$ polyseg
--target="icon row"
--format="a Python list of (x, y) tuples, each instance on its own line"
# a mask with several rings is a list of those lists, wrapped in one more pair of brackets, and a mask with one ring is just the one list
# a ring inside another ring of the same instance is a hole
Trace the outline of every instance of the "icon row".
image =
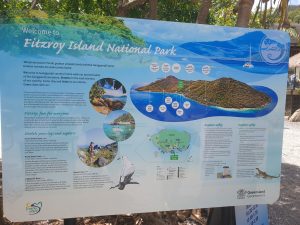
[[(161, 70), (162, 72), (167, 73), (171, 71), (175, 73), (179, 73), (181, 70), (181, 65), (177, 63), (171, 65), (168, 63), (164, 63), (160, 66), (158, 63), (154, 62), (150, 64), (150, 71), (155, 73)], [(201, 71), (204, 75), (209, 75), (211, 71), (211, 66), (207, 65), (203, 65), (205, 66), (202, 66)], [(195, 66), (192, 64), (187, 64), (185, 67), (185, 71), (190, 74), (195, 72)]]

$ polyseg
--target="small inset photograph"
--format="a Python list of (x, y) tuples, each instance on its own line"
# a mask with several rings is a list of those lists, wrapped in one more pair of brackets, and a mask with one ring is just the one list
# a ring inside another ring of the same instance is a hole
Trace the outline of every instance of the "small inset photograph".
[(129, 138), (133, 133), (135, 129), (135, 121), (131, 114), (130, 113), (123, 110), (116, 110), (118, 111), (113, 111), (109, 114), (108, 115), (105, 120), (103, 126), (104, 131), (108, 138), (118, 142), (119, 141), (123, 141)]
[(280, 174), (278, 175), (274, 175), (276, 176), (267, 173), (267, 172), (264, 171), (259, 168), (254, 169), (256, 170), (256, 172), (255, 177), (265, 179), (273, 179), (280, 178)]
[(77, 154), (80, 160), (86, 165), (92, 167), (103, 167), (107, 165), (113, 161), (117, 154), (118, 150), (118, 143), (111, 140), (111, 139), (107, 138), (102, 129), (91, 129), (82, 135), (79, 139), (77, 146)]
[(89, 98), (90, 102), (95, 110), (100, 113), (106, 115), (113, 111), (122, 109), (126, 103), (127, 98), (126, 91), (125, 87), (123, 86), (121, 82), (112, 78), (103, 78), (94, 83), (90, 90), (89, 94)]
[(230, 166), (223, 166), (223, 167), (222, 171), (217, 173), (217, 178), (221, 179), (228, 178), (232, 178), (231, 171), (229, 167)]

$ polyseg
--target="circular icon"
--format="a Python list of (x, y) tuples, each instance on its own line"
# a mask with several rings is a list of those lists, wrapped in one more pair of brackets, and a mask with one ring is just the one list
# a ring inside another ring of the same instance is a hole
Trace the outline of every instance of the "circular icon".
[(107, 116), (105, 119), (103, 126), (104, 132), (108, 138), (118, 142), (123, 141), (129, 138), (133, 133), (135, 129), (135, 121), (131, 114), (123, 110), (116, 110), (118, 111), (113, 111), (109, 114)]
[(167, 111), (167, 107), (164, 105), (160, 105), (159, 110), (159, 111), (164, 113), (165, 112)]
[(148, 112), (152, 112), (154, 109), (153, 105), (150, 104), (146, 106), (146, 111)]
[(150, 64), (150, 71), (153, 72), (158, 72), (160, 68), (159, 67), (158, 63), (154, 62)]
[(94, 83), (90, 90), (89, 94), (89, 98), (90, 102), (95, 110), (98, 112), (106, 115), (113, 111), (122, 109), (125, 106), (127, 98), (126, 94), (126, 90), (123, 84), (117, 80), (116, 80), (112, 78), (103, 78)]
[(189, 101), (185, 101), (183, 104), (183, 106), (185, 109), (189, 109), (191, 107), (191, 103)]
[(178, 116), (182, 116), (184, 113), (183, 109), (180, 108), (176, 110), (176, 113)]
[(172, 108), (175, 109), (177, 109), (179, 107), (179, 103), (176, 101), (175, 100), (172, 104)]
[(176, 63), (177, 64), (173, 64), (172, 67), (172, 71), (175, 73), (179, 73), (181, 71), (181, 67), (180, 64)]
[(92, 167), (97, 168), (105, 166), (112, 162), (117, 154), (118, 150), (118, 143), (106, 137), (102, 129), (98, 128), (94, 128), (87, 131), (79, 136), (77, 143), (77, 155), (80, 160), (86, 165)]
[(208, 65), (204, 65), (202, 68), (202, 73), (205, 75), (209, 75), (211, 71), (211, 67)]
[(172, 98), (168, 96), (168, 97), (165, 98), (165, 103), (167, 104), (171, 104), (172, 102)]
[(187, 65), (186, 65), (185, 69), (187, 73), (191, 73), (190, 74), (194, 72), (195, 68), (193, 64), (189, 64)]
[(170, 65), (167, 63), (163, 63), (162, 66), (162, 70), (164, 73), (168, 73), (170, 70)]
[(287, 50), (286, 42), (283, 37), (279, 36), (281, 35), (275, 36), (275, 35), (271, 37), (273, 38), (267, 37), (265, 37), (262, 41), (260, 45), (260, 53), (261, 57), (265, 60), (265, 62), (272, 64), (276, 64), (280, 63), (284, 60), (286, 59), (288, 51)]

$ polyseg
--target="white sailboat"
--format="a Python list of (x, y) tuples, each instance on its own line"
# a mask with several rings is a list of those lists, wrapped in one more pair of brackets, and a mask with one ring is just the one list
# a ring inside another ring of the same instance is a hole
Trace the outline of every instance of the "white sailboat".
[(250, 69), (254, 67), (254, 66), (251, 61), (252, 61), (252, 57), (251, 44), (250, 46), (249, 61), (244, 64), (243, 67), (246, 68)]
[(113, 132), (119, 133), (123, 131), (122, 130), (119, 126), (115, 126), (112, 128)]

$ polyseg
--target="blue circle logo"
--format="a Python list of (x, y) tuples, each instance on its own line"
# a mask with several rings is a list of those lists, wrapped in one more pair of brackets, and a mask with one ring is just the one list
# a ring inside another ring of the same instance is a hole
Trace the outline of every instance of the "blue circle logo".
[(268, 38), (270, 37), (265, 37), (262, 41), (260, 47), (260, 54), (263, 60), (268, 63), (271, 64), (278, 64), (282, 62), (286, 59), (287, 51), (287, 47), (284, 40), (283, 41), (281, 37)]

